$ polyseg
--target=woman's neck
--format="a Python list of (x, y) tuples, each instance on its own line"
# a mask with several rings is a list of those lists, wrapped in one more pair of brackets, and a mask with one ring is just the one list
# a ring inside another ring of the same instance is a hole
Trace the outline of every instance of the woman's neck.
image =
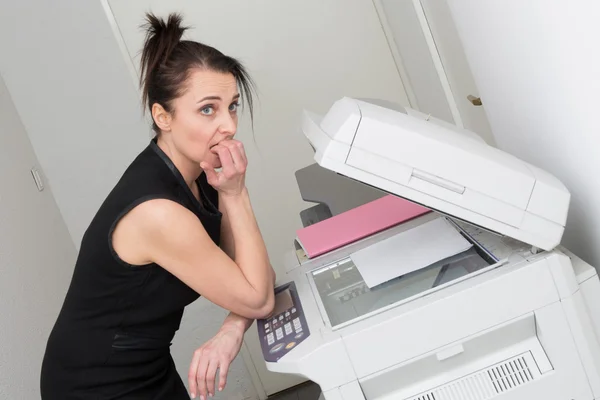
[(202, 172), (200, 165), (190, 160), (183, 155), (170, 143), (159, 136), (157, 140), (157, 144), (162, 151), (169, 157), (184, 179), (189, 188), (193, 188), (194, 183)]

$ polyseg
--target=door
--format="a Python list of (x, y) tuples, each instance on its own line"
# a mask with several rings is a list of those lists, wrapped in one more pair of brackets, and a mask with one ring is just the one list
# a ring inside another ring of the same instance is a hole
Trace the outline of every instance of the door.
[(485, 104), (478, 101), (479, 95), (459, 37), (446, 0), (373, 0), (380, 12), (383, 26), (403, 68), (405, 75), (404, 83), (413, 102), (413, 107), (423, 112), (478, 133), (488, 144), (496, 145), (485, 112)]
[(485, 103), (484, 99), (479, 102), (479, 93), (476, 85), (452, 16), (446, 0), (412, 0), (421, 5), (424, 15), (438, 54), (446, 77), (461, 118), (461, 123), (463, 127), (477, 133), (490, 145), (495, 145), (494, 137), (485, 112)]
[(451, 91), (446, 81), (443, 77), (443, 68), (438, 57), (431, 56), (437, 51), (427, 27), (427, 22), (417, 6), (419, 0), (374, 0), (374, 4), (378, 7), (384, 29), (392, 46), (397, 52), (397, 56), (402, 64), (405, 75), (404, 81), (408, 93), (412, 95), (413, 108), (417, 109), (422, 112), (454, 124), (457, 117), (457, 111), (453, 104)]
[[(241, 117), (238, 136), (246, 145), (249, 161), (247, 183), (257, 218), (280, 283), (286, 282), (283, 260), (285, 253), (292, 249), (296, 230), (302, 227), (299, 212), (310, 205), (302, 201), (294, 176), (295, 171), (314, 163), (312, 150), (299, 130), (302, 109), (325, 113), (334, 101), (344, 96), (381, 99), (405, 105), (409, 105), (406, 93), (372, 0), (308, 0), (301, 2), (270, 0), (171, 1), (137, 0), (108, 0), (105, 5), (133, 76), (137, 80), (140, 52), (144, 37), (139, 27), (147, 10), (162, 16), (176, 10), (183, 14), (185, 24), (194, 27), (185, 36), (213, 46), (243, 61), (256, 83), (259, 93), (255, 118), (255, 132), (253, 137), (247, 113)], [(254, 382), (263, 397), (302, 382), (304, 378), (267, 372), (262, 356), (256, 328), (252, 326), (246, 336), (247, 366), (251, 375), (256, 370)], [(177, 363), (185, 369), (190, 359), (177, 359)]]
[(4, 81), (0, 78), (0, 297), (0, 313), (2, 320), (0, 331), (0, 392), (3, 398), (39, 398), (39, 385), (40, 363), (45, 349), (46, 341), (67, 291), (76, 257), (75, 247), (47, 184), (40, 192), (32, 177), (31, 170), (40, 168), (33, 149)]

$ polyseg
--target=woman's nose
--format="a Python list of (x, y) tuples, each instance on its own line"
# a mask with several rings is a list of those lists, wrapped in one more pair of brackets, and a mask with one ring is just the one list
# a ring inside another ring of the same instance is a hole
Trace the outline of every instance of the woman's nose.
[(233, 137), (235, 134), (237, 126), (236, 121), (230, 116), (232, 115), (225, 115), (222, 119), (220, 126), (220, 131), (229, 138)]

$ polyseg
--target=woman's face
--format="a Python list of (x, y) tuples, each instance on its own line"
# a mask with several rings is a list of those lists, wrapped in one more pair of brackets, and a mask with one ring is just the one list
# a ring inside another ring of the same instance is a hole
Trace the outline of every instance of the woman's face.
[(206, 162), (214, 168), (222, 167), (216, 154), (211, 151), (212, 147), (224, 140), (231, 139), (236, 133), (238, 121), (237, 111), (240, 97), (237, 86), (237, 82), (232, 74), (200, 69), (196, 69), (190, 73), (185, 93), (171, 103), (173, 112), (169, 118), (169, 132), (173, 144), (180, 153), (190, 160), (198, 164), (202, 161)]

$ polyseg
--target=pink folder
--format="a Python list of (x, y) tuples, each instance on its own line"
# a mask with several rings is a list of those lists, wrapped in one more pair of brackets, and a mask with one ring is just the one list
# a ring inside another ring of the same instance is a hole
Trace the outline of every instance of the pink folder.
[(427, 213), (431, 210), (393, 195), (388, 195), (322, 221), (298, 230), (296, 242), (303, 248), (308, 258), (313, 258), (369, 236)]

